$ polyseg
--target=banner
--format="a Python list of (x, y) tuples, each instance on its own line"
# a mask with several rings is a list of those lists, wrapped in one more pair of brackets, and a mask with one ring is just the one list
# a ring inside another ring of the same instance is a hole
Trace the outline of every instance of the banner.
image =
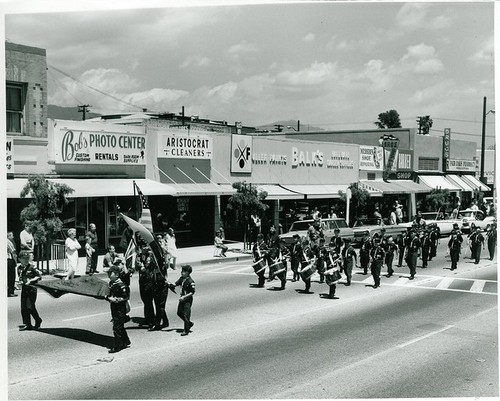
[(86, 165), (90, 164), (123, 165), (146, 165), (145, 153), (146, 143), (146, 136), (143, 134), (120, 133), (114, 132), (75, 129), (71, 127), (63, 127), (65, 128), (54, 129), (55, 155), (55, 159), (56, 163), (67, 164), (79, 164)]
[(109, 295), (109, 286), (107, 282), (100, 279), (95, 276), (83, 276), (67, 280), (64, 279), (44, 282), (44, 280), (31, 285), (41, 288), (57, 299), (58, 298), (67, 293), (72, 293), (80, 295), (93, 297), (99, 299), (104, 299), (105, 295)]
[(475, 172), (476, 170), (476, 161), (474, 160), (470, 160), (450, 159), (446, 159), (446, 171), (460, 171)]

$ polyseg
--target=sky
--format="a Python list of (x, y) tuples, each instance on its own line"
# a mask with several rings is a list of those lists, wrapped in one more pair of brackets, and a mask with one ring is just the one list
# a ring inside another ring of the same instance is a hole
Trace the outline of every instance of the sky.
[[(428, 115), (434, 120), (431, 135), (442, 136), (444, 128), (450, 128), (454, 138), (481, 142), (483, 111), (483, 98), (487, 96), (487, 110), (495, 110), (494, 71), (494, 2), (347, 2), (262, 2), (248, 4), (238, 1), (219, 3), (148, 1), (137, 2), (79, 1), (78, 8), (65, 2), (12, 2), (4, 0), (0, 5), (5, 15), (5, 39), (11, 42), (43, 48), (47, 51), (49, 104), (68, 107), (89, 103), (91, 112), (104, 113), (151, 111), (180, 113), (184, 105), (186, 115), (258, 126), (284, 120), (300, 120), (302, 131), (312, 126), (330, 130), (374, 129), (379, 114), (392, 109), (398, 110), (403, 128), (417, 128), (416, 117)], [(486, 146), (494, 145), (495, 113), (486, 115)]]

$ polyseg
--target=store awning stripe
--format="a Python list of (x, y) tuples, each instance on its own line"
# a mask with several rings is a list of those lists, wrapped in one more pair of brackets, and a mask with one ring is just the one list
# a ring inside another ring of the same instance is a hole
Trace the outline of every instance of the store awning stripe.
[(426, 185), (422, 184), (416, 183), (410, 180), (396, 180), (392, 181), (370, 180), (363, 180), (359, 182), (362, 187), (369, 191), (375, 192), (379, 192), (387, 194), (394, 194), (417, 193), (421, 193), (430, 192), (431, 188)]
[(476, 186), (472, 186), (463, 180), (461, 176), (455, 175), (446, 175), (445, 178), (455, 184), (462, 188), (463, 191), (470, 192), (474, 191), (475, 187)]
[(276, 200), (297, 199), (302, 199), (304, 198), (303, 194), (290, 191), (278, 185), (266, 184), (257, 184), (258, 191), (264, 191), (268, 194), (265, 200)]
[[(56, 178), (47, 180), (54, 183), (65, 184), (75, 191), (67, 197), (72, 198), (97, 197), (118, 196), (134, 196), (133, 180), (145, 195), (168, 195), (175, 196), (177, 193), (173, 186), (148, 179), (113, 179), (109, 178), (97, 179), (77, 179), (79, 178), (69, 179)], [(27, 183), (29, 179), (21, 179), (17, 178), (12, 180), (7, 180), (7, 198), (20, 198), (20, 193)]]
[(176, 190), (177, 196), (208, 196), (227, 195), (231, 195), (237, 191), (229, 185), (221, 185), (209, 183), (190, 183), (182, 184), (179, 183), (175, 184), (168, 184)]
[(461, 178), (475, 188), (480, 190), (483, 191), (489, 191), (492, 189), (491, 188), (483, 183), (473, 175), (462, 175)]
[(462, 189), (460, 186), (448, 180), (443, 176), (439, 175), (419, 175), (418, 177), (420, 182), (424, 184), (433, 189), (447, 189), (451, 191), (461, 191)]
[(309, 199), (334, 198), (340, 198), (339, 191), (347, 192), (348, 184), (307, 184), (303, 185), (281, 184), (280, 186), (285, 189), (305, 196)]

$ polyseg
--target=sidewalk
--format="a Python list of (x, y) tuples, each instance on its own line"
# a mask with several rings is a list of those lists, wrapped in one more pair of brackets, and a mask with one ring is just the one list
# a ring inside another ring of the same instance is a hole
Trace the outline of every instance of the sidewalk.
[[(243, 251), (243, 242), (237, 242), (235, 243), (227, 243), (228, 250), (225, 257), (214, 256), (214, 252), (215, 248), (214, 245), (200, 246), (194, 247), (178, 248), (178, 255), (176, 263), (176, 267), (179, 269), (182, 264), (189, 264), (195, 269), (196, 267), (211, 263), (222, 263), (233, 262), (243, 260), (251, 260), (252, 256), (249, 251)], [(85, 257), (80, 257), (76, 274), (81, 276), (85, 275), (86, 259)], [(102, 266), (103, 264), (104, 255), (100, 255), (98, 258), (98, 274), (104, 274)], [(56, 270), (56, 261), (51, 261), (50, 267), (51, 275), (64, 272), (61, 270)]]

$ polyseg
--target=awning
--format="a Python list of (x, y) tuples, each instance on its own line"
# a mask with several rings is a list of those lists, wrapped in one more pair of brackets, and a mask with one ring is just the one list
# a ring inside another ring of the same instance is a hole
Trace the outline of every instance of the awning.
[(438, 175), (419, 175), (419, 181), (424, 184), (433, 189), (447, 189), (451, 191), (462, 191), (463, 189), (458, 185), (448, 180), (444, 176)]
[(273, 200), (302, 199), (304, 198), (303, 194), (290, 191), (278, 185), (264, 184), (257, 184), (258, 191), (264, 191), (268, 194), (265, 200)]
[(492, 189), (486, 185), (474, 176), (472, 175), (464, 175), (460, 177), (466, 182), (470, 184), (473, 188), (478, 189), (482, 191), (489, 191)]
[(461, 187), (463, 191), (470, 192), (475, 191), (473, 190), (477, 187), (469, 185), (465, 180), (463, 180), (461, 176), (455, 175), (446, 175), (446, 179), (457, 185)]
[(207, 196), (228, 195), (233, 195), (236, 191), (232, 186), (226, 185), (220, 185), (213, 183), (184, 183), (182, 184), (179, 183), (175, 184), (167, 184), (174, 188), (178, 196)]
[(431, 188), (426, 185), (422, 184), (409, 180), (395, 180), (391, 181), (373, 180), (364, 180), (359, 182), (360, 186), (370, 191), (377, 192), (381, 192), (385, 194), (398, 194), (419, 193), (430, 192)]
[(303, 185), (279, 185), (283, 188), (290, 191), (307, 196), (307, 199), (337, 198), (340, 198), (339, 190), (345, 193), (349, 185), (347, 184), (305, 184)]
[[(169, 184), (165, 184), (149, 179), (118, 179), (104, 178), (100, 179), (56, 178), (50, 178), (49, 181), (55, 183), (66, 184), (75, 191), (67, 197), (72, 198), (97, 197), (118, 196), (134, 196), (134, 191), (133, 182), (134, 180), (144, 195), (177, 195), (176, 191), (173, 186)], [(29, 179), (16, 179), (12, 180), (7, 180), (7, 198), (20, 198), (20, 194), (22, 190), (27, 183)]]

